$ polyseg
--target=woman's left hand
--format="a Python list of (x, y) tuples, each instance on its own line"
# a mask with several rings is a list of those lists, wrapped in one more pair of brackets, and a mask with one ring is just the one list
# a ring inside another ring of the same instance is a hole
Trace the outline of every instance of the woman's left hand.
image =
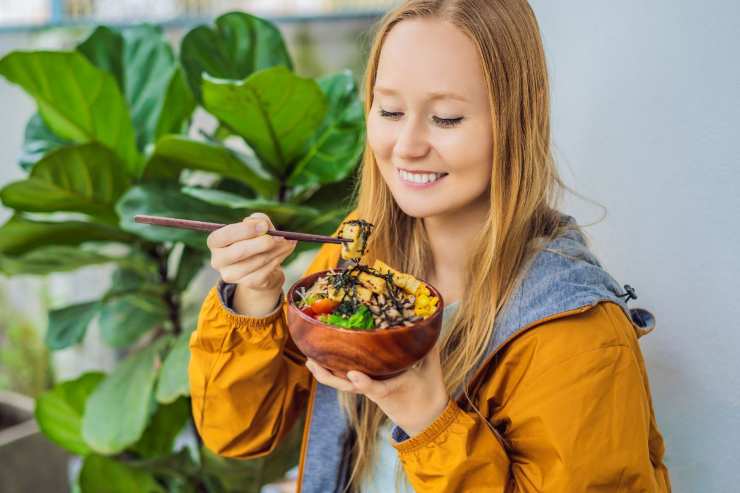
[(444, 384), (440, 360), (439, 349), (436, 347), (418, 364), (396, 377), (386, 380), (374, 380), (359, 371), (351, 371), (347, 373), (347, 379), (336, 376), (310, 359), (305, 364), (318, 382), (341, 391), (363, 394), (378, 405), (391, 421), (402, 429), (410, 436), (415, 436), (432, 424), (443, 412), (450, 399)]

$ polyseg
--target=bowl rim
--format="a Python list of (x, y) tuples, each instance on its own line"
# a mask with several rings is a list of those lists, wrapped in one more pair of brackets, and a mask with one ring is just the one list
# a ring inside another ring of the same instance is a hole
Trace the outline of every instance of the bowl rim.
[[(347, 269), (338, 269), (334, 268), (315, 272), (300, 278), (292, 284), (287, 293), (287, 299), (288, 307), (293, 309), (298, 315), (309, 323), (334, 330), (343, 333), (359, 335), (381, 333), (387, 333), (392, 330), (394, 332), (409, 332), (419, 328), (415, 325), (410, 326), (398, 325), (381, 329), (379, 328), (355, 330), (338, 327), (321, 322), (321, 321), (306, 314), (294, 304), (293, 300), (296, 287), (303, 280), (313, 276), (319, 277), (323, 274)], [(422, 320), (427, 320), (436, 316), (442, 312), (444, 305), (444, 301), (442, 296), (436, 288), (421, 278), (416, 278), (427, 286), (439, 300), (436, 310), (428, 317)]]

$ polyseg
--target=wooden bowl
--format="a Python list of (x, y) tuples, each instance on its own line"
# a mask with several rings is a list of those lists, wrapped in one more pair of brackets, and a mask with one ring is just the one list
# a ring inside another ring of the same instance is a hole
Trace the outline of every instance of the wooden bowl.
[(433, 295), (439, 298), (438, 308), (432, 315), (409, 326), (397, 326), (384, 329), (360, 330), (350, 330), (325, 324), (302, 312), (296, 305), (296, 290), (301, 287), (309, 288), (317, 279), (331, 271), (321, 271), (298, 280), (288, 291), (288, 309), (287, 316), (290, 335), (302, 353), (339, 376), (346, 377), (346, 373), (351, 370), (360, 371), (375, 379), (385, 379), (398, 375), (425, 356), (434, 346), (439, 336), (442, 324), (443, 301), (439, 292), (433, 287), (426, 283)]

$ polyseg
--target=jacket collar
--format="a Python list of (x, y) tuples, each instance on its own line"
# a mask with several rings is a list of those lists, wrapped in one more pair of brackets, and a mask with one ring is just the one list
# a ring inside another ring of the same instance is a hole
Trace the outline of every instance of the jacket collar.
[[(605, 270), (588, 248), (586, 240), (577, 229), (569, 228), (565, 233), (549, 243), (531, 259), (508, 301), (500, 311), (494, 324), (494, 333), (479, 364), (471, 373), (464, 388), (474, 388), (496, 353), (518, 335), (544, 322), (589, 309), (599, 303), (609, 301), (619, 305), (631, 321), (639, 336), (650, 331), (656, 326), (652, 313), (642, 309), (628, 309), (621, 287)], [(305, 448), (305, 456), (301, 458), (301, 484), (299, 488), (302, 493), (321, 493), (342, 491), (347, 473), (348, 439), (351, 435), (347, 419), (339, 405), (336, 390), (317, 383), (313, 396), (313, 405), (306, 425), (309, 429)], [(570, 216), (561, 214), (561, 221), (570, 226), (575, 226), (575, 220)], [(461, 400), (464, 393), (462, 388), (455, 393), (456, 400)]]

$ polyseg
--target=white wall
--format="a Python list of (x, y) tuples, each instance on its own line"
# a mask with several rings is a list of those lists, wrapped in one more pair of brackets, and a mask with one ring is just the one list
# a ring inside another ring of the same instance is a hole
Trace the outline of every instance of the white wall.
[[(740, 261), (736, 254), (740, 240), (740, 153), (736, 143), (740, 134), (740, 66), (738, 62), (740, 3), (733, 0), (690, 2), (686, 0), (571, 0), (565, 1), (531, 0), (540, 21), (549, 58), (553, 91), (554, 140), (565, 179), (579, 192), (607, 206), (609, 214), (605, 221), (588, 229), (597, 253), (618, 281), (637, 287), (639, 300), (630, 303), (652, 309), (658, 320), (658, 329), (641, 340), (649, 369), (657, 416), (668, 445), (668, 460), (676, 492), (734, 492), (740, 464), (740, 358), (736, 357), (740, 343)], [(32, 102), (17, 89), (0, 80), (0, 184), (22, 176), (14, 163), (22, 140), (23, 125), (33, 110)], [(576, 198), (566, 208), (583, 224), (599, 219), (601, 210)], [(22, 35), (0, 36), (0, 53), (36, 44)]]
[[(553, 92), (554, 141), (564, 177), (576, 191), (607, 206), (608, 217), (588, 230), (597, 253), (618, 281), (634, 285), (640, 299), (629, 303), (651, 309), (657, 317), (657, 330), (640, 340), (648, 366), (657, 416), (667, 443), (667, 458), (676, 492), (736, 492), (740, 465), (740, 322), (740, 255), (740, 150), (740, 61), (740, 1), (637, 0), (532, 0), (545, 40)], [(579, 199), (571, 199), (566, 210), (584, 224), (601, 217), (600, 209)]]

